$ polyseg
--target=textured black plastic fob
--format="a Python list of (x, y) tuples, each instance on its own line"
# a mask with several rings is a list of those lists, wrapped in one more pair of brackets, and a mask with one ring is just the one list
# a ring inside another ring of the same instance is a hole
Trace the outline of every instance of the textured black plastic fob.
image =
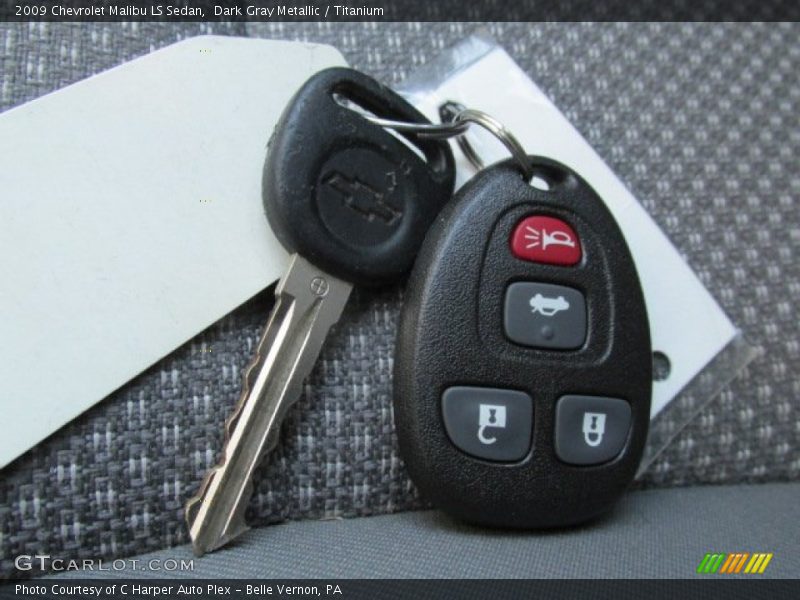
[(410, 269), (427, 230), (437, 214), (452, 195), (454, 180), (454, 160), (448, 145), (442, 142), (408, 139), (418, 149), (417, 153), (395, 136), (343, 104), (347, 101), (380, 117), (409, 122), (428, 123), (424, 116), (394, 92), (366, 75), (348, 68), (330, 68), (313, 75), (297, 92), (284, 111), (271, 138), (263, 176), (263, 194), (266, 213), (272, 229), (285, 247), (300, 254), (327, 272), (360, 285), (378, 285), (396, 280)]
[[(652, 360), (647, 312), (634, 262), (621, 232), (602, 200), (573, 170), (552, 160), (530, 157), (538, 172), (551, 184), (547, 192), (526, 183), (510, 160), (483, 171), (463, 188), (439, 216), (423, 244), (410, 278), (400, 321), (395, 364), (394, 411), (401, 453), (413, 480), (424, 496), (457, 517), (473, 522), (504, 527), (539, 528), (562, 526), (586, 521), (609, 510), (635, 476), (648, 432), (652, 379)], [(464, 454), (449, 440), (442, 419), (442, 393), (451, 386), (478, 386), (523, 391), (533, 399), (532, 448), (522, 460), (509, 463), (490, 462)], [(503, 333), (503, 297), (508, 284), (518, 281), (533, 281), (566, 286), (580, 291), (586, 299), (587, 333), (583, 346), (573, 350), (544, 350), (513, 344)], [(572, 394), (621, 398), (631, 405), (631, 426), (621, 454), (609, 462), (592, 466), (569, 465), (558, 459), (554, 444), (555, 405), (560, 396)], [(529, 262), (513, 257), (508, 240), (514, 225), (529, 214), (549, 215), (570, 223), (581, 241), (583, 254), (578, 265), (567, 267)]]

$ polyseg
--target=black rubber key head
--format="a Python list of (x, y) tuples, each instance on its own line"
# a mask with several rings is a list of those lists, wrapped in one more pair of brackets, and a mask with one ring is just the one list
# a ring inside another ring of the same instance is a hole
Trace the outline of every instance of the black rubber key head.
[(270, 143), (263, 178), (263, 194), (266, 213), (272, 229), (287, 249), (300, 254), (327, 272), (359, 285), (378, 285), (397, 280), (409, 271), (428, 228), (452, 194), (455, 174), (453, 156), (446, 142), (409, 140), (418, 153), (382, 127), (373, 124), (343, 103), (349, 102), (379, 117), (411, 122), (428, 123), (424, 116), (394, 92), (366, 75), (348, 68), (332, 68), (320, 72), (308, 80), (293, 97), (279, 120)]
[(652, 362), (648, 318), (636, 269), (622, 233), (602, 200), (574, 171), (552, 160), (531, 158), (538, 174), (550, 184), (547, 192), (525, 183), (511, 160), (483, 170), (457, 193), (429, 231), (409, 280), (400, 321), (394, 373), (394, 409), (401, 454), (421, 494), (454, 515), (473, 522), (506, 527), (539, 528), (581, 523), (609, 510), (635, 476), (647, 436), (651, 398)]

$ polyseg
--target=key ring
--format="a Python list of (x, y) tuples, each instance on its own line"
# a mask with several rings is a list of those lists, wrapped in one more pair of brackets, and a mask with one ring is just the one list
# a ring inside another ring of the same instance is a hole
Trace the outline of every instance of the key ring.
[(439, 123), (418, 123), (379, 118), (368, 114), (363, 114), (364, 117), (373, 124), (399, 132), (414, 134), (421, 139), (442, 140), (460, 136), (464, 134), (469, 127), (470, 123), (466, 121), (458, 122), (450, 121)]
[(414, 134), (423, 139), (443, 140), (455, 137), (465, 156), (476, 169), (481, 170), (486, 166), (465, 135), (470, 125), (475, 124), (485, 129), (502, 143), (516, 161), (526, 182), (533, 178), (533, 170), (528, 160), (527, 154), (517, 138), (501, 123), (486, 112), (475, 109), (469, 109), (456, 102), (449, 101), (441, 106), (440, 113), (443, 119), (443, 123), (417, 123), (385, 119), (365, 114), (365, 118), (374, 124), (399, 132)]
[[(487, 113), (474, 109), (468, 109), (455, 103), (449, 102), (443, 105), (441, 109), (443, 115), (450, 107), (460, 109), (455, 115), (452, 122), (456, 124), (463, 123), (473, 123), (485, 129), (501, 142), (511, 154), (519, 166), (525, 181), (530, 181), (534, 175), (532, 167), (529, 162), (527, 154), (519, 141), (504, 125)], [(463, 133), (458, 137), (457, 141), (467, 159), (480, 171), (485, 166), (483, 161)]]

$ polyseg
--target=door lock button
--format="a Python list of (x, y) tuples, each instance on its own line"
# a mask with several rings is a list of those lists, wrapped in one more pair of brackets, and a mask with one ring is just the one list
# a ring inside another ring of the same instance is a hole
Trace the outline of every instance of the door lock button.
[(631, 407), (624, 399), (576, 395), (567, 395), (560, 398), (556, 405), (555, 446), (557, 455), (563, 462), (576, 465), (593, 465), (608, 462), (620, 454), (627, 440), (631, 422)]
[(505, 462), (519, 461), (528, 454), (531, 444), (531, 435), (533, 423), (533, 405), (531, 397), (523, 392), (505, 389), (459, 386), (453, 386), (444, 391), (442, 398), (442, 410), (446, 432), (453, 444), (467, 454), (490, 461)]

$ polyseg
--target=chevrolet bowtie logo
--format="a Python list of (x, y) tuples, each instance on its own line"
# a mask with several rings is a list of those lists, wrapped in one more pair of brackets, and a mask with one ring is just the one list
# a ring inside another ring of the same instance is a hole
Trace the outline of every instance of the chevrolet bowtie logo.
[(386, 202), (383, 198), (393, 190), (394, 186), (382, 194), (365, 183), (355, 178), (351, 179), (339, 172), (335, 172), (323, 180), (323, 184), (329, 186), (342, 196), (343, 204), (370, 221), (379, 220), (388, 226), (392, 225), (402, 216), (402, 212)]

